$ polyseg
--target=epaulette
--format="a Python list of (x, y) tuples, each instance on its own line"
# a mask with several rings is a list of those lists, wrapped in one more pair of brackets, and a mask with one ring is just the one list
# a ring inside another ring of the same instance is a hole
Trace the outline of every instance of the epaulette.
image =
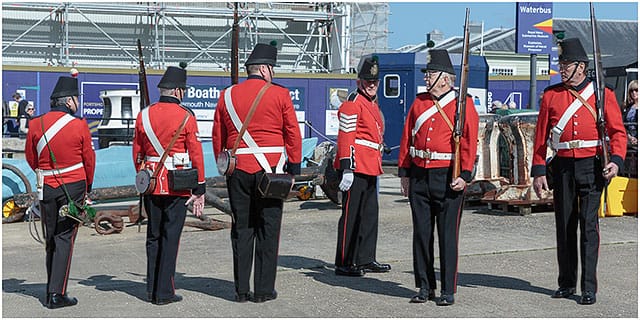
[(181, 104), (179, 104), (179, 106), (187, 111), (193, 116), (195, 117), (195, 115), (193, 111), (194, 110), (192, 110), (188, 107)]
[(288, 90), (288, 88), (280, 84), (273, 82), (270, 83), (273, 85), (278, 86), (284, 88)]
[(358, 95), (358, 92), (356, 91), (352, 91), (348, 96), (346, 100), (347, 101), (355, 101)]
[(547, 87), (543, 90), (545, 92), (549, 90), (554, 89), (559, 87), (563, 87), (565, 85), (562, 83), (556, 83), (558, 84), (551, 85)]

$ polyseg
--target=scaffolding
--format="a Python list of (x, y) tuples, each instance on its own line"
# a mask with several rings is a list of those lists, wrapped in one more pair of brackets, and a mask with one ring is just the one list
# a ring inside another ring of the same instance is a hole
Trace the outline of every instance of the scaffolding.
[[(162, 69), (183, 61), (188, 63), (190, 70), (227, 71), (231, 69), (231, 45), (235, 3), (227, 2), (170, 2), (100, 3), (66, 2), (62, 3), (2, 2), (2, 56), (4, 65), (84, 67), (136, 68), (138, 64), (137, 39), (142, 43), (144, 58), (150, 69)], [(282, 72), (301, 73), (341, 73), (352, 72), (363, 54), (387, 50), (387, 34), (389, 9), (387, 3), (333, 3), (329, 2), (309, 3), (267, 3), (241, 2), (238, 5), (239, 47), (240, 68), (257, 42), (268, 43), (275, 40), (278, 48), (278, 70)]]

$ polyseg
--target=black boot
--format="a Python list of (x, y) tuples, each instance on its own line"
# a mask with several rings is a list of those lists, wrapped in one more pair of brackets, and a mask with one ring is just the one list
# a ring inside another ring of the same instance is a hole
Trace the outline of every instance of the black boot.
[(57, 293), (51, 293), (47, 302), (47, 308), (52, 309), (60, 308), (70, 306), (76, 305), (79, 301), (74, 297), (68, 297), (66, 294), (64, 295)]

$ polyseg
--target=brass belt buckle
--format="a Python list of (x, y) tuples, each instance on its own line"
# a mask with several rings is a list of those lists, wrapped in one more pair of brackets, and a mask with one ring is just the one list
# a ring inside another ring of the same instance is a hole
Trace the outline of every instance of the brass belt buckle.
[(569, 142), (569, 147), (572, 149), (579, 148), (580, 146), (580, 140), (572, 140), (570, 141)]
[(431, 152), (428, 150), (424, 150), (425, 159), (427, 160), (431, 160)]

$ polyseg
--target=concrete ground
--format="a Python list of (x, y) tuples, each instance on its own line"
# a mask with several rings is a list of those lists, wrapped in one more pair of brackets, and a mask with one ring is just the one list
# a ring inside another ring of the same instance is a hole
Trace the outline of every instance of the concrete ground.
[[(549, 298), (556, 288), (557, 269), (553, 212), (540, 212), (525, 216), (490, 211), (484, 206), (466, 208), (461, 221), (458, 291), (455, 305), (448, 307), (438, 307), (432, 302), (410, 305), (409, 300), (415, 292), (412, 268), (412, 230), (409, 203), (399, 192), (399, 179), (392, 175), (382, 175), (380, 192), (380, 218), (377, 255), (379, 261), (393, 265), (391, 272), (383, 274), (367, 274), (363, 279), (334, 276), (333, 267), (340, 209), (327, 199), (286, 202), (282, 228), (277, 283), (278, 299), (260, 304), (235, 302), (229, 230), (207, 231), (186, 227), (182, 235), (175, 282), (177, 293), (184, 296), (183, 302), (160, 306), (146, 302), (145, 268), (145, 225), (139, 234), (136, 227), (125, 228), (121, 234), (103, 236), (86, 227), (81, 227), (75, 246), (68, 292), (79, 299), (79, 305), (50, 311), (42, 306), (45, 288), (44, 248), (30, 237), (27, 223), (2, 224), (2, 317), (99, 317), (154, 318), (313, 317), (401, 317), (405, 318), (484, 317), (581, 318), (605, 317), (638, 318), (638, 221), (635, 215), (600, 219), (600, 256), (598, 268), (599, 291), (596, 305), (584, 306), (578, 304), (579, 294), (563, 300)], [(228, 222), (229, 217), (212, 208), (207, 208), (205, 214)], [(103, 208), (126, 207), (130, 202), (99, 205)]]

